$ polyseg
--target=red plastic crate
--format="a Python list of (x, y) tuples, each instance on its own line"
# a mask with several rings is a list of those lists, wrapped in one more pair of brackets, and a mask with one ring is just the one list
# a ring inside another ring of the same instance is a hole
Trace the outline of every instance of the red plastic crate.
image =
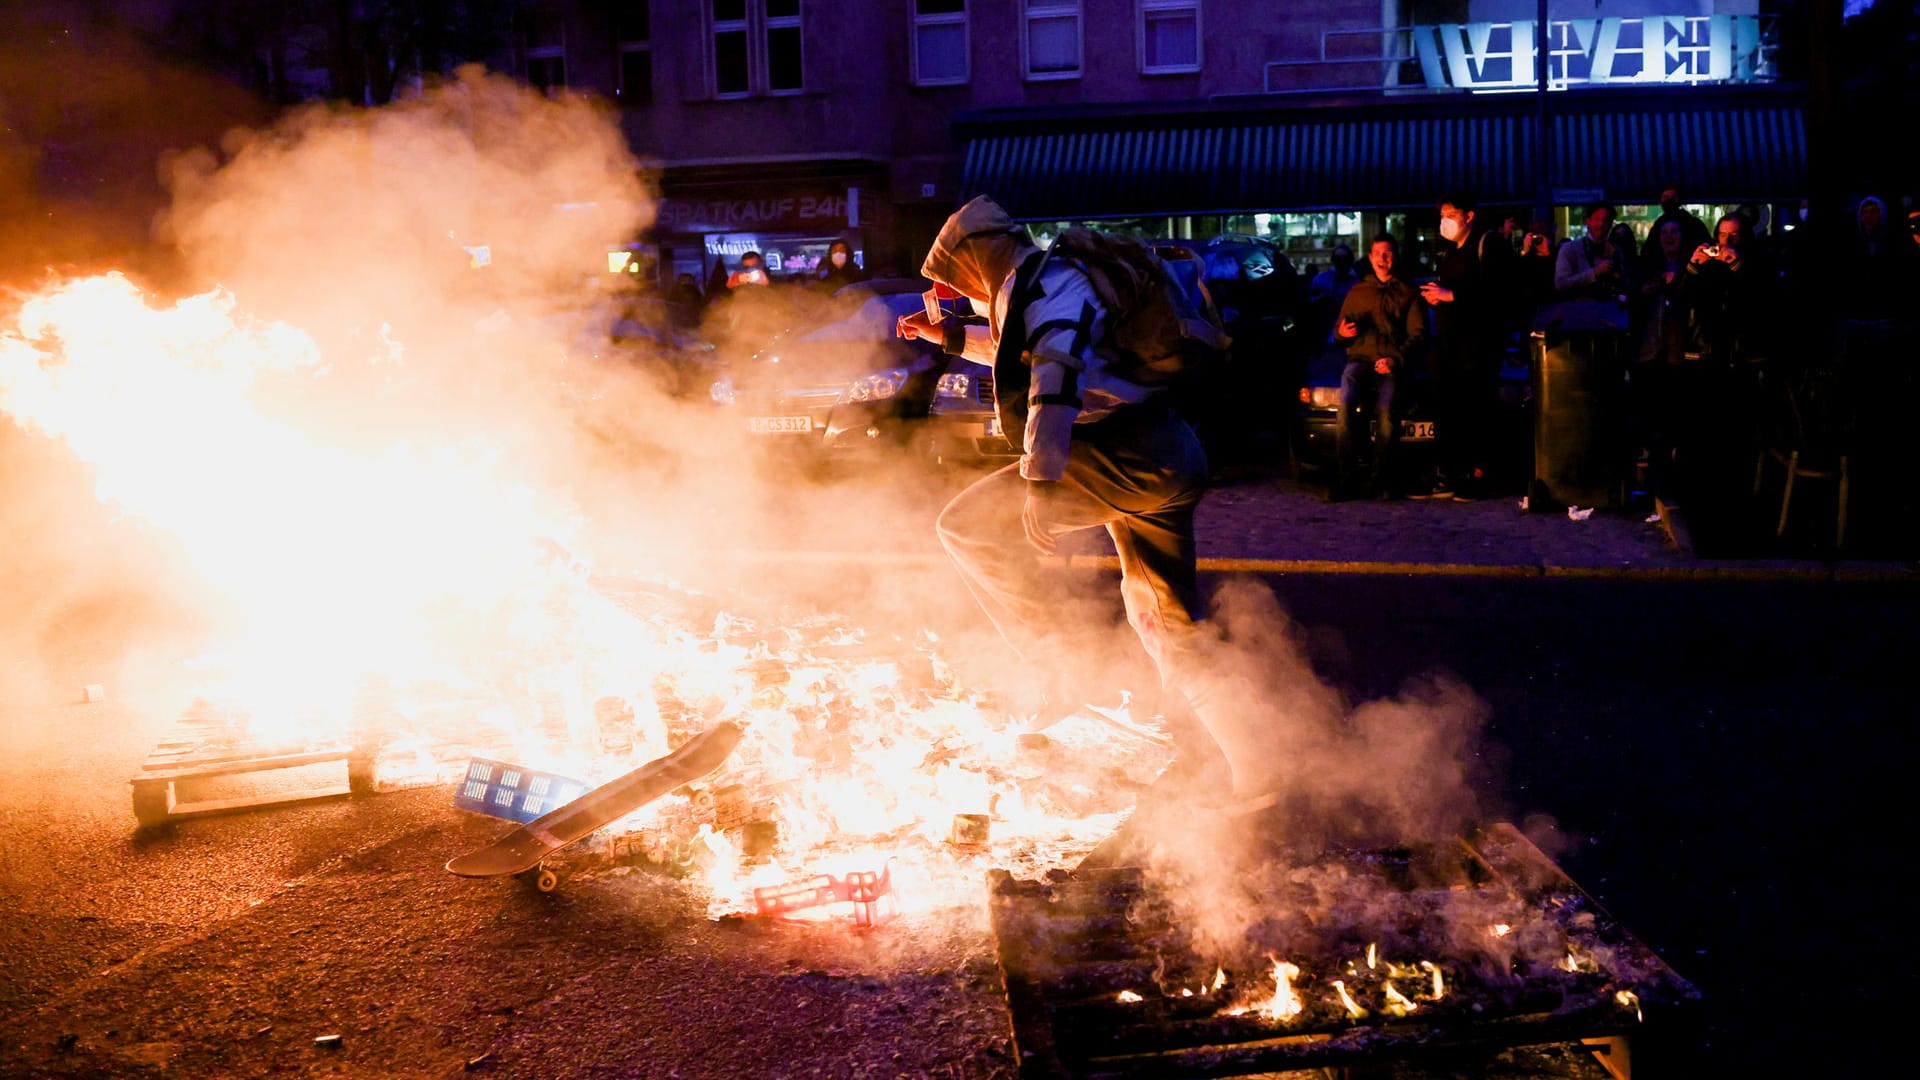
[[(805, 879), (774, 886), (756, 887), (753, 892), (756, 910), (760, 916), (800, 921), (813, 921), (819, 918), (849, 918), (854, 926), (864, 928), (881, 925), (898, 915), (898, 904), (891, 882), (891, 859), (877, 871), (855, 871), (840, 877), (822, 873)], [(816, 911), (846, 904), (845, 911)], [(803, 916), (799, 912), (816, 912), (813, 917)]]

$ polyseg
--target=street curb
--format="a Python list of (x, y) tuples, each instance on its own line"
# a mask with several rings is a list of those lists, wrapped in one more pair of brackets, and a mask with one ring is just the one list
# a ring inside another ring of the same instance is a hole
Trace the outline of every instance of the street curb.
[[(1920, 565), (1868, 565), (1746, 566), (1718, 564), (1691, 566), (1567, 566), (1548, 564), (1492, 564), (1397, 562), (1317, 559), (1263, 559), (1207, 556), (1196, 561), (1202, 573), (1290, 574), (1336, 576), (1408, 576), (1517, 579), (1533, 578), (1674, 580), (1743, 582), (1920, 583)], [(828, 566), (858, 565), (927, 569), (950, 565), (944, 553), (748, 550), (729, 553), (727, 557), (741, 561)], [(1055, 570), (1118, 572), (1119, 558), (1109, 555), (1042, 556), (1042, 566)]]

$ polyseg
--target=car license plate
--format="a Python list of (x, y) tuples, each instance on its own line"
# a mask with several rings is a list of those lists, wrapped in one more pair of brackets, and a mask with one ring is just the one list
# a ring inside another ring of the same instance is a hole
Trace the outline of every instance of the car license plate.
[(1402, 420), (1401, 425), (1401, 441), (1432, 441), (1435, 437), (1434, 430), (1435, 426), (1434, 421), (1420, 421)]
[(796, 433), (806, 434), (812, 432), (812, 424), (810, 418), (803, 416), (781, 416), (779, 417), (753, 417), (749, 419), (749, 431), (758, 434)]
[(1001, 423), (997, 415), (985, 421), (984, 428), (984, 433), (986, 437), (997, 437), (1003, 434)]

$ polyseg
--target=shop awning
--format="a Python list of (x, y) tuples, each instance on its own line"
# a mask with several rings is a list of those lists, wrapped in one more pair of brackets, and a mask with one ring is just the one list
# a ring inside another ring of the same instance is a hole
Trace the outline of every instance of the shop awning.
[[(989, 195), (1027, 220), (1292, 210), (1344, 210), (1428, 206), (1444, 191), (1471, 190), (1483, 204), (1527, 205), (1534, 199), (1535, 98), (1519, 95), (1400, 99), (1312, 107), (1157, 110), (1149, 115), (1061, 110), (1049, 116), (1018, 110), (971, 114), (955, 124), (965, 145), (962, 193)], [(1549, 100), (1553, 189), (1625, 202), (1653, 201), (1664, 184), (1680, 183), (1691, 201), (1734, 202), (1798, 199), (1806, 190), (1806, 130), (1799, 100), (1776, 89), (1730, 93), (1695, 87), (1632, 92), (1590, 91), (1555, 94)]]

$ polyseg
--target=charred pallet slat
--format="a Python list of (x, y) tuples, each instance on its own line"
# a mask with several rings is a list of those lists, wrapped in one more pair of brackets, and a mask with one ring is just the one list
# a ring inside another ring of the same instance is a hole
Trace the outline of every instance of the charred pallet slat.
[[(1271, 971), (1215, 969), (1183, 930), (1178, 906), (1137, 868), (1109, 867), (1025, 882), (999, 870), (989, 874), (990, 912), (1022, 1076), (1033, 1078), (1229, 1076), (1298, 1069), (1410, 1063), (1542, 1046), (1584, 1048), (1618, 1080), (1629, 1075), (1629, 1041), (1646, 1033), (1648, 1011), (1673, 1028), (1689, 1022), (1697, 991), (1621, 926), (1515, 828), (1502, 822), (1448, 844), (1385, 851), (1321, 853), (1318, 870), (1279, 880), (1263, 909), (1275, 913), (1263, 926), (1300, 947), (1293, 1001), (1281, 1011)], [(1312, 917), (1298, 913), (1317, 882), (1322, 909)], [(1421, 968), (1407, 961), (1433, 950), (1440, 941), (1449, 949)], [(1402, 963), (1373, 965), (1372, 945)]]

